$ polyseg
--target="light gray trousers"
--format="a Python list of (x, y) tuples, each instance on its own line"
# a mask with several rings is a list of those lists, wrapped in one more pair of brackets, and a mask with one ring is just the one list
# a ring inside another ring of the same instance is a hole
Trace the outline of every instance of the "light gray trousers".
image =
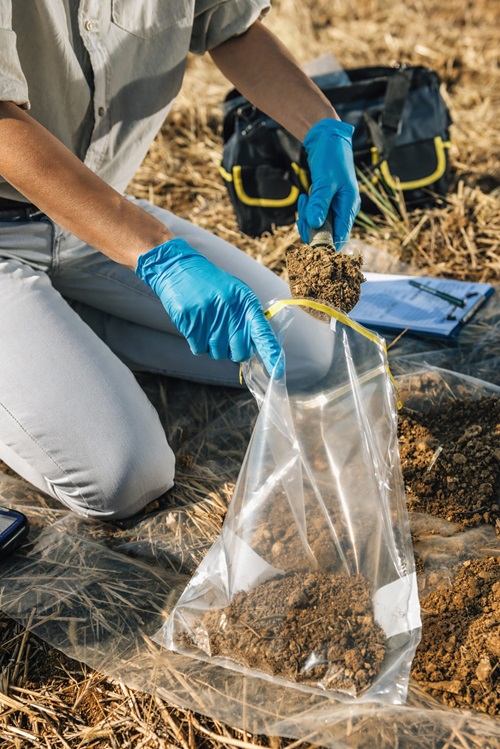
[[(173, 486), (175, 461), (156, 412), (132, 374), (131, 370), (159, 373), (206, 383), (238, 386), (238, 365), (226, 360), (218, 361), (193, 355), (156, 296), (129, 268), (119, 265), (48, 220), (23, 222), (0, 222), (0, 458), (24, 478), (80, 514), (114, 520), (132, 515)], [(249, 284), (265, 307), (273, 299), (290, 297), (288, 286), (279, 277), (230, 244), (144, 200), (137, 203), (160, 219), (177, 236), (182, 237), (214, 263)], [(287, 371), (298, 376), (319, 362), (321, 370), (330, 360), (318, 338), (318, 324), (304, 313), (286, 340)]]

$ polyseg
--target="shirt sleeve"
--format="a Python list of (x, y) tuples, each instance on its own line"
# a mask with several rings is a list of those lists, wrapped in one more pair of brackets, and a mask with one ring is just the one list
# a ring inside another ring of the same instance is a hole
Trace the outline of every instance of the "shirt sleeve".
[(271, 7), (271, 0), (195, 0), (194, 22), (190, 46), (190, 52), (201, 55), (235, 36), (242, 34), (256, 21), (268, 13)]
[(28, 85), (22, 70), (16, 46), (16, 35), (12, 28), (12, 0), (0, 0), (0, 101), (12, 101), (25, 109), (29, 109)]

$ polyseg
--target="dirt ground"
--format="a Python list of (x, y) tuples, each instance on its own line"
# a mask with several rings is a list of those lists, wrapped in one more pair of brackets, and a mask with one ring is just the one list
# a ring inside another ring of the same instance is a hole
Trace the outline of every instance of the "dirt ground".
[[(276, 488), (266, 501), (266, 505), (260, 516), (260, 521), (252, 538), (252, 546), (259, 555), (274, 567), (287, 571), (307, 570), (311, 569), (311, 560), (307, 553), (304, 541), (300, 534), (297, 522), (293, 515), (285, 490)], [(306, 491), (304, 495), (304, 509), (307, 522), (306, 526), (307, 542), (321, 571), (338, 572), (342, 569), (342, 559), (337, 548), (332, 542), (331, 529), (324, 514), (319, 506), (315, 495)], [(343, 516), (342, 511), (336, 512), (335, 503), (328, 506), (331, 521), (336, 525), (338, 543), (343, 553), (349, 557), (352, 552), (349, 542), (347, 529), (343, 523), (336, 523), (336, 515), (340, 520)], [(363, 530), (358, 529), (359, 534)]]
[(486, 523), (497, 525), (500, 531), (500, 398), (490, 397), (479, 400), (457, 401), (442, 408), (430, 411), (422, 415), (402, 412), (399, 422), (399, 447), (408, 505), (409, 511), (424, 512), (461, 524), (464, 528)]
[[(420, 414), (402, 412), (399, 424), (400, 454), (409, 510), (424, 513), (457, 523), (465, 529), (483, 524), (493, 524), (500, 533), (499, 512), (500, 490), (500, 398), (486, 397), (478, 400), (463, 400)], [(473, 708), (493, 715), (500, 715), (500, 556), (482, 560), (455, 561), (456, 577), (451, 586), (443, 584), (421, 599), (423, 625), (422, 637), (412, 668), (412, 675), (425, 690), (451, 707)], [(424, 562), (419, 558), (418, 571), (425, 572)]]
[(421, 602), (423, 617), (422, 639), (412, 666), (412, 675), (426, 690), (449, 706), (480, 710), (493, 715), (500, 715), (500, 556), (486, 559), (464, 562), (451, 587), (443, 585), (437, 590), (427, 595)]

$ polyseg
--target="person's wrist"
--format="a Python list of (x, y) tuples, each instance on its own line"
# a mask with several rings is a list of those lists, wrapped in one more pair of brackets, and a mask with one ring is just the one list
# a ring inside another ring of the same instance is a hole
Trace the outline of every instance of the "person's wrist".
[(109, 240), (115, 247), (114, 256), (121, 256), (120, 260), (134, 271), (137, 265), (138, 257), (153, 248), (166, 242), (174, 237), (171, 231), (158, 218), (151, 214), (134, 201), (130, 200), (125, 196), (114, 193), (110, 212), (112, 209), (115, 230), (110, 233)]
[(318, 121), (309, 129), (303, 141), (303, 147), (307, 150), (314, 145), (318, 138), (322, 136), (331, 137), (340, 137), (345, 139), (352, 144), (352, 137), (355, 127), (348, 123), (331, 117), (327, 117)]
[(324, 119), (331, 119), (336, 121), (340, 121), (340, 119), (334, 108), (330, 104), (328, 101), (325, 105), (318, 108), (305, 110), (297, 113), (295, 124), (296, 130), (293, 134), (299, 139), (301, 143), (302, 143), (307, 134), (316, 123)]
[(144, 281), (154, 289), (155, 283), (158, 279), (159, 275), (169, 271), (170, 268), (177, 263), (180, 259), (200, 254), (193, 248), (189, 244), (186, 240), (177, 237), (173, 237), (146, 251), (138, 256), (135, 270), (136, 274)]
[(166, 243), (175, 238), (173, 234), (165, 227), (165, 231), (153, 232), (141, 237), (139, 241), (134, 244), (134, 249), (137, 259), (141, 255), (146, 253)]

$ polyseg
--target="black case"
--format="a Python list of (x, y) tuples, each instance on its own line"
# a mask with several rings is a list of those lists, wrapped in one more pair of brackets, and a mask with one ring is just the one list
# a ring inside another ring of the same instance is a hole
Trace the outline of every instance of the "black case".
[[(375, 183), (380, 181), (389, 195), (394, 195), (397, 185), (402, 190), (407, 208), (431, 204), (449, 189), (449, 162), (448, 158), (450, 115), (440, 92), (440, 79), (437, 73), (422, 66), (400, 65), (396, 67), (375, 66), (346, 70), (352, 85), (335, 85), (335, 74), (312, 77), (315, 82), (333, 104), (341, 119), (354, 126), (353, 145), (355, 164), (367, 179)], [(240, 229), (249, 235), (257, 236), (277, 225), (288, 225), (295, 221), (298, 195), (308, 190), (310, 181), (305, 152), (299, 141), (277, 123), (257, 109), (233, 88), (223, 102), (223, 134), (224, 142), (221, 174), (227, 186)], [(376, 205), (363, 193), (362, 210), (372, 212), (377, 210)]]
[(5, 515), (14, 517), (16, 521), (15, 526), (9, 534), (5, 537), (5, 533), (0, 534), (1, 539), (0, 548), (0, 561), (2, 561), (16, 550), (22, 543), (27, 536), (29, 531), (29, 524), (28, 520), (24, 514), (16, 510), (12, 510), (5, 508), (0, 508), (0, 509)]

